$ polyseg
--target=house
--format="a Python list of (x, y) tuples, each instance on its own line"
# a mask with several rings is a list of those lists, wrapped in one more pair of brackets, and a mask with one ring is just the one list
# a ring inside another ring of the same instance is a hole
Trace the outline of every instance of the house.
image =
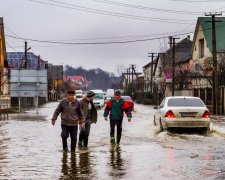
[(6, 51), (5, 40), (4, 29), (3, 18), (0, 18), (0, 85), (0, 94), (3, 95), (9, 95), (9, 71), (7, 62)]
[[(212, 59), (213, 55), (212, 36), (212, 24), (210, 21), (213, 19), (210, 17), (198, 17), (197, 21), (193, 40), (192, 53), (192, 58), (195, 65), (195, 68), (199, 75), (199, 78), (194, 79), (192, 82), (194, 90), (194, 95), (200, 97), (209, 107), (212, 103), (212, 81), (211, 81), (213, 70), (213, 63)], [(219, 81), (218, 81), (220, 89), (219, 94), (224, 94), (224, 88), (222, 88), (225, 84), (224, 80), (225, 78), (225, 63), (224, 65), (225, 59), (225, 17), (216, 17), (216, 21), (222, 21), (220, 22), (216, 22), (215, 26), (216, 28), (216, 41), (217, 53), (218, 71), (218, 75)], [(223, 100), (221, 104), (224, 106), (224, 98), (220, 98), (218, 99)], [(224, 113), (224, 108), (222, 110)]]
[(64, 74), (63, 69), (63, 65), (54, 65), (49, 63), (47, 68), (48, 72), (48, 100), (50, 101), (54, 101), (58, 99), (63, 97), (64, 96), (63, 85), (63, 78)]
[[(143, 69), (144, 70), (145, 78), (145, 82), (151, 80), (151, 65), (153, 65), (153, 89), (157, 89), (157, 93), (159, 93), (160, 101), (163, 97), (167, 96), (171, 96), (172, 94), (172, 79), (173, 75), (172, 72), (173, 68), (172, 64), (173, 58), (173, 48), (171, 45), (170, 48), (164, 52), (157, 55), (159, 56), (155, 58), (151, 64), (151, 62), (145, 65)], [(175, 49), (175, 95), (192, 95), (192, 92), (188, 91), (191, 89), (191, 81), (189, 76), (188, 76), (192, 70), (193, 66), (191, 55), (192, 41), (190, 40), (190, 36), (188, 36), (177, 43), (176, 42)], [(149, 91), (149, 88), (146, 88), (147, 91)]]
[(11, 100), (11, 98), (9, 88), (9, 70), (7, 62), (6, 53), (5, 38), (4, 29), (3, 18), (0, 17), (0, 109), (5, 109), (10, 108)]
[(72, 81), (76, 86), (77, 87), (81, 89), (84, 89), (89, 87), (89, 81), (85, 78), (82, 76), (65, 76), (65, 81)]
[[(150, 62), (144, 66), (143, 66), (144, 82), (144, 91), (147, 92), (152, 91), (153, 83), (154, 70), (156, 66), (158, 60), (158, 56), (157, 58), (152, 61), (154, 62)], [(152, 75), (152, 79), (151, 78)], [(152, 80), (152, 82), (150, 81)]]

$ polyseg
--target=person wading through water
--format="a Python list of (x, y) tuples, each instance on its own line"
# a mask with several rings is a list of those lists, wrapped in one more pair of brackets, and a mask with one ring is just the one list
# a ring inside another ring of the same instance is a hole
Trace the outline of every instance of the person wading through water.
[(75, 94), (75, 92), (73, 91), (67, 91), (67, 97), (62, 100), (61, 101), (56, 109), (52, 118), (52, 125), (54, 126), (58, 116), (61, 112), (61, 123), (62, 133), (61, 133), (63, 148), (64, 151), (68, 151), (67, 140), (70, 134), (71, 140), (71, 152), (75, 152), (76, 144), (77, 140), (78, 124), (82, 127), (84, 126), (85, 122), (84, 115), (81, 108), (79, 101), (74, 98)]
[(117, 134), (116, 143), (119, 144), (120, 142), (121, 137), (122, 133), (122, 123), (124, 114), (124, 110), (127, 115), (128, 119), (128, 122), (130, 122), (132, 117), (131, 111), (129, 106), (127, 102), (123, 99), (121, 97), (121, 92), (118, 90), (116, 90), (114, 94), (114, 95), (113, 99), (109, 100), (106, 105), (104, 113), (104, 115), (103, 115), (106, 121), (108, 120), (107, 117), (110, 113), (109, 119), (110, 117), (110, 131), (111, 143), (114, 144), (115, 144), (115, 136), (114, 138), (115, 130), (115, 126), (117, 126)]
[(80, 102), (81, 107), (85, 117), (85, 127), (81, 127), (80, 129), (79, 140), (78, 146), (81, 147), (88, 147), (88, 140), (90, 132), (92, 122), (96, 124), (97, 120), (97, 111), (94, 105), (93, 100), (95, 96), (95, 93), (92, 91), (88, 91), (86, 96), (84, 97), (83, 98)]

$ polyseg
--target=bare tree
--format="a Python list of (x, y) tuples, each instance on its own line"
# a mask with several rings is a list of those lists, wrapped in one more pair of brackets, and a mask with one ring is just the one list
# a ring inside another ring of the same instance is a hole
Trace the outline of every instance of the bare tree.
[(117, 65), (117, 66), (115, 70), (116, 77), (117, 76), (119, 77), (122, 76), (122, 73), (125, 72), (125, 68), (126, 70), (125, 65), (121, 64)]

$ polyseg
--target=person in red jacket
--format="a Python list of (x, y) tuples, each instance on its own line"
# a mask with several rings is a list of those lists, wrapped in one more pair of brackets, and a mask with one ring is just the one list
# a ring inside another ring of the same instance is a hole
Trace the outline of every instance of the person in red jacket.
[(117, 134), (116, 143), (119, 144), (120, 142), (121, 137), (122, 133), (122, 124), (124, 113), (125, 112), (128, 118), (128, 122), (130, 122), (132, 117), (131, 111), (128, 104), (125, 100), (121, 98), (121, 92), (118, 90), (116, 90), (114, 94), (114, 98), (108, 101), (105, 108), (104, 114), (104, 118), (107, 122), (108, 119), (107, 118), (109, 114), (110, 122), (110, 131), (111, 143), (115, 144), (115, 136), (114, 138), (115, 130), (115, 126), (117, 126)]

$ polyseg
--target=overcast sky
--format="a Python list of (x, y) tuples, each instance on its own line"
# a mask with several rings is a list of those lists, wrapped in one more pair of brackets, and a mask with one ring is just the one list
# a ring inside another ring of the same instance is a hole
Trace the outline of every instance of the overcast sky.
[[(110, 44), (53, 44), (42, 42), (41, 43), (27, 40), (32, 52), (41, 56), (41, 58), (51, 63), (56, 64), (70, 65), (74, 67), (82, 66), (87, 69), (94, 68), (101, 68), (107, 71), (114, 72), (118, 65), (125, 65), (126, 68), (131, 64), (136, 64), (139, 71), (142, 71), (142, 67), (149, 62), (148, 52), (159, 52), (168, 42), (167, 37), (169, 34), (183, 34), (194, 31), (197, 17), (204, 16), (204, 12), (208, 12), (214, 10), (225, 11), (225, 0), (56, 0), (0, 0), (0, 17), (4, 17), (5, 33), (8, 36), (13, 36), (19, 38), (31, 39), (45, 41), (59, 41), (65, 43), (97, 43), (101, 42)], [(16, 51), (24, 51), (24, 40), (17, 39), (10, 37), (6, 37), (7, 47), (7, 52)], [(142, 40), (144, 39), (156, 39), (146, 41), (117, 44), (109, 42), (136, 40)], [(187, 35), (180, 35), (181, 39)], [(192, 39), (194, 34), (190, 34)]]

